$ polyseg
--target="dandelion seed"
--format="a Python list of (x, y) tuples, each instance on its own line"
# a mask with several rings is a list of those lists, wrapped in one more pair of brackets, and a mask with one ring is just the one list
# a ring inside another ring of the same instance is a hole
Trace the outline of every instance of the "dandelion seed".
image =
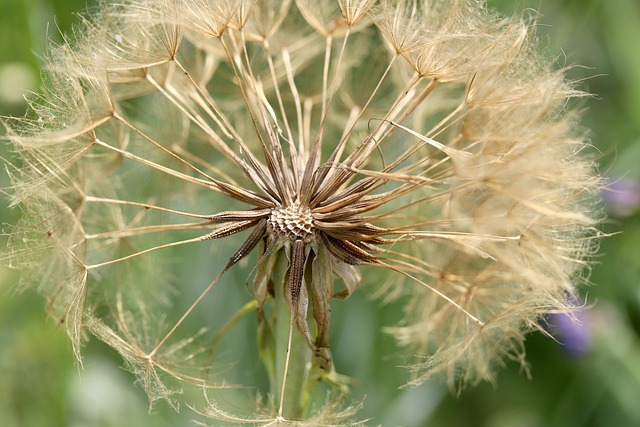
[[(280, 1), (129, 0), (105, 5), (72, 39), (50, 51), (49, 83), (26, 117), (7, 121), (8, 137), (21, 164), (12, 169), (13, 200), (26, 214), (11, 234), (9, 253), (12, 264), (27, 271), (22, 283), (39, 287), (48, 296), (51, 312), (66, 323), (77, 357), (86, 331), (118, 350), (153, 402), (161, 398), (178, 407), (177, 391), (188, 384), (206, 389), (207, 407), (202, 414), (228, 422), (269, 425), (347, 425), (356, 408), (339, 409), (349, 382), (336, 372), (331, 353), (331, 303), (361, 290), (388, 299), (407, 294), (406, 319), (388, 330), (412, 359), (410, 384), (419, 385), (435, 374), (445, 374), (454, 388), (494, 378), (494, 369), (504, 358), (523, 362), (523, 335), (538, 328), (540, 318), (562, 306), (581, 281), (596, 246), (598, 210), (595, 202), (600, 181), (591, 162), (581, 154), (588, 146), (568, 101), (581, 96), (534, 48), (531, 25), (519, 18), (501, 19), (477, 1)], [(255, 398), (246, 412), (234, 413), (210, 394), (232, 392), (217, 362), (224, 335), (251, 311), (258, 318), (257, 348), (270, 385), (265, 398)], [(240, 288), (231, 272), (244, 276), (255, 302), (244, 301), (212, 340), (195, 316), (227, 308), (215, 293)], [(313, 411), (312, 386), (321, 381), (331, 390), (325, 406)], [(167, 308), (177, 293), (190, 297), (185, 310), (173, 319)], [(199, 258), (207, 275), (174, 267)]]

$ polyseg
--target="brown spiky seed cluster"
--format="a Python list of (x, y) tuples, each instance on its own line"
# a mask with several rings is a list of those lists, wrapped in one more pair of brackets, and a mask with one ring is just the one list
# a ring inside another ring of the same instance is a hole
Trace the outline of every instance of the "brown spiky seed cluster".
[[(8, 136), (20, 162), (12, 170), (13, 204), (20, 206), (25, 216), (12, 232), (9, 255), (13, 264), (25, 270), (24, 282), (46, 293), (52, 313), (66, 324), (77, 355), (86, 330), (118, 350), (154, 400), (171, 396), (168, 377), (203, 385), (210, 381), (198, 366), (202, 338), (191, 312), (226, 306), (211, 288), (239, 286), (226, 272), (243, 267), (258, 315), (260, 356), (270, 360), (271, 303), (284, 296), (297, 329), (317, 358), (325, 379), (332, 375), (329, 326), (331, 299), (348, 297), (359, 286), (384, 298), (408, 295), (403, 324), (388, 329), (415, 359), (413, 383), (421, 383), (434, 373), (446, 372), (452, 383), (491, 379), (496, 361), (522, 358), (524, 337), (549, 310), (563, 310), (594, 249), (595, 195), (600, 181), (583, 153), (587, 147), (570, 100), (583, 95), (564, 80), (564, 70), (537, 52), (531, 24), (521, 17), (502, 19), (476, 0), (125, 0), (106, 4), (62, 45), (52, 47), (43, 96), (32, 100), (27, 118), (7, 121)], [(191, 299), (189, 309), (178, 319), (166, 320), (166, 304), (177, 292)]]
[(301, 206), (297, 201), (290, 205), (278, 207), (273, 209), (270, 214), (268, 220), (269, 231), (273, 239), (286, 238), (292, 241), (301, 240), (308, 244), (315, 236), (315, 228), (312, 214), (308, 207)]

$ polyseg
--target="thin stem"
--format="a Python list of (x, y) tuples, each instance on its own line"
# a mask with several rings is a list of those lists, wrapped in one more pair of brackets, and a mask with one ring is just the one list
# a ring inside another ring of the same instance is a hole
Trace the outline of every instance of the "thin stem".
[(287, 381), (286, 380), (288, 373), (290, 360), (291, 356), (292, 342), (293, 333), (294, 315), (292, 311), (290, 314), (289, 330), (284, 370), (280, 398), (280, 403), (278, 411), (278, 417), (283, 418), (283, 410), (285, 398), (285, 394)]
[(149, 234), (159, 232), (188, 230), (212, 228), (219, 226), (205, 222), (195, 222), (193, 223), (175, 224), (153, 225), (127, 228), (123, 230), (116, 230), (105, 232), (85, 235), (84, 238), (88, 240), (96, 239), (115, 238), (123, 238)]
[(182, 245), (204, 241), (209, 239), (208, 234), (203, 236), (199, 236), (195, 238), (179, 241), (157, 246), (128, 255), (123, 257), (100, 263), (86, 266), (87, 270), (95, 269), (106, 266), (125, 261), (159, 250)]
[[(272, 318), (269, 320), (274, 331), (273, 354), (275, 358), (275, 373), (271, 387), (271, 392), (276, 400), (278, 415), (281, 419), (300, 419), (304, 413), (308, 402), (309, 376), (309, 371), (312, 359), (312, 354), (307, 341), (295, 326), (296, 320), (285, 295), (284, 287), (288, 280), (289, 260), (283, 249), (279, 254), (274, 266), (272, 277), (275, 284)], [(270, 363), (270, 359), (263, 362)]]
[(287, 75), (287, 79), (295, 105), (298, 128), (298, 153), (303, 159), (306, 154), (304, 132), (302, 107), (300, 95), (297, 89), (295, 82), (294, 73), (289, 53), (287, 49), (283, 49), (282, 54), (283, 61)]
[(195, 218), (204, 219), (210, 219), (211, 215), (196, 214), (183, 211), (174, 210), (151, 204), (117, 199), (113, 199), (91, 196), (85, 196), (84, 200), (88, 202), (92, 202), (112, 204), (117, 204), (141, 207), (141, 208), (148, 209), (157, 210), (162, 212), (175, 214), (177, 215)]
[(287, 141), (290, 152), (289, 154), (291, 167), (293, 172), (291, 179), (292, 179), (294, 188), (297, 188), (298, 166), (298, 155), (293, 136), (279, 86), (274, 64), (273, 59), (270, 53), (270, 46), (267, 39), (264, 40), (264, 45), (270, 72), (280, 112), (285, 129), (287, 133)]
[(203, 291), (199, 296), (191, 305), (181, 317), (174, 325), (168, 333), (167, 333), (147, 356), (148, 359), (152, 359), (157, 352), (178, 328), (195, 308), (204, 298), (211, 290), (219, 280), (226, 272), (229, 268), (224, 268), (214, 279)]

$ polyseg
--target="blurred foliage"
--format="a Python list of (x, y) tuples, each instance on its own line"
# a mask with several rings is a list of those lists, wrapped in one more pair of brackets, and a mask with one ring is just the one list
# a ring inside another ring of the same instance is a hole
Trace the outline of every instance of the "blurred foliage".
[[(400, 315), (394, 304), (381, 308), (361, 295), (334, 305), (334, 347), (339, 370), (359, 380), (353, 397), (368, 399), (361, 415), (375, 417), (375, 422), (385, 426), (485, 426), (490, 427), (579, 426), (640, 426), (640, 205), (640, 54), (640, 3), (636, 0), (541, 0), (531, 1), (489, 0), (489, 5), (505, 12), (521, 11), (530, 16), (537, 16), (538, 36), (556, 56), (558, 66), (572, 66), (568, 76), (594, 96), (585, 101), (584, 126), (588, 128), (603, 172), (611, 178), (612, 188), (603, 192), (610, 216), (603, 231), (615, 234), (603, 242), (601, 254), (590, 278), (594, 285), (584, 289), (585, 305), (590, 309), (581, 314), (582, 325), (572, 325), (573, 330), (556, 330), (559, 343), (535, 333), (527, 341), (530, 377), (510, 365), (499, 374), (497, 385), (483, 384), (467, 390), (457, 397), (438, 381), (419, 389), (397, 389), (404, 382), (404, 370), (397, 367), (392, 340), (379, 331)], [(112, 427), (137, 425), (154, 426), (185, 425), (197, 415), (185, 407), (179, 415), (160, 405), (149, 414), (145, 395), (140, 389), (131, 385), (132, 377), (120, 368), (117, 356), (96, 342), (88, 344), (83, 371), (78, 371), (62, 328), (45, 318), (45, 301), (33, 292), (16, 293), (17, 273), (0, 268), (0, 425), (7, 427), (55, 426)], [(25, 105), (21, 94), (38, 89), (39, 70), (47, 43), (59, 42), (77, 19), (73, 13), (89, 7), (84, 0), (23, 0), (0, 2), (0, 115), (23, 115)], [(10, 224), (18, 213), (0, 204), (1, 222)], [(572, 337), (583, 339), (577, 351), (571, 344)], [(1, 177), (1, 187), (7, 187), (6, 175)], [(0, 155), (7, 157), (6, 147), (1, 148)]]

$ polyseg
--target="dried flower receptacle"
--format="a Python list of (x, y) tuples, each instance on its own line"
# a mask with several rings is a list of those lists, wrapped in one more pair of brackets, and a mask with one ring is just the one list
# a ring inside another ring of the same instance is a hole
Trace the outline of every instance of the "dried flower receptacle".
[[(328, 401), (325, 408), (312, 412), (313, 384), (323, 382), (341, 398), (348, 384), (335, 370), (330, 350), (331, 300), (348, 298), (358, 287), (389, 299), (403, 295), (408, 302), (404, 323), (388, 329), (414, 358), (412, 384), (420, 384), (436, 373), (446, 373), (453, 386), (492, 378), (496, 363), (507, 358), (522, 361), (524, 334), (537, 328), (541, 315), (563, 306), (567, 293), (572, 294), (596, 245), (594, 200), (600, 182), (590, 161), (582, 153), (587, 146), (568, 101), (581, 95), (535, 49), (529, 24), (518, 18), (502, 19), (475, 1), (334, 1), (129, 0), (105, 5), (67, 42), (52, 49), (45, 93), (33, 102), (27, 118), (7, 120), (8, 135), (21, 164), (12, 169), (13, 203), (25, 212), (11, 236), (9, 259), (26, 272), (23, 283), (37, 286), (48, 296), (51, 312), (65, 323), (79, 359), (85, 330), (117, 349), (152, 399), (176, 403), (172, 381), (215, 389), (217, 352), (223, 335), (246, 314), (257, 313), (257, 349), (271, 385), (255, 416), (234, 415), (217, 400), (209, 399), (205, 415), (235, 423), (342, 425), (356, 411)], [(216, 286), (243, 288), (228, 275), (240, 269), (253, 298), (213, 338), (193, 321), (194, 314), (225, 302), (214, 299)], [(226, 260), (205, 284), (174, 266), (212, 248)], [(169, 321), (165, 314), (174, 291), (189, 295), (198, 290), (181, 316)]]

